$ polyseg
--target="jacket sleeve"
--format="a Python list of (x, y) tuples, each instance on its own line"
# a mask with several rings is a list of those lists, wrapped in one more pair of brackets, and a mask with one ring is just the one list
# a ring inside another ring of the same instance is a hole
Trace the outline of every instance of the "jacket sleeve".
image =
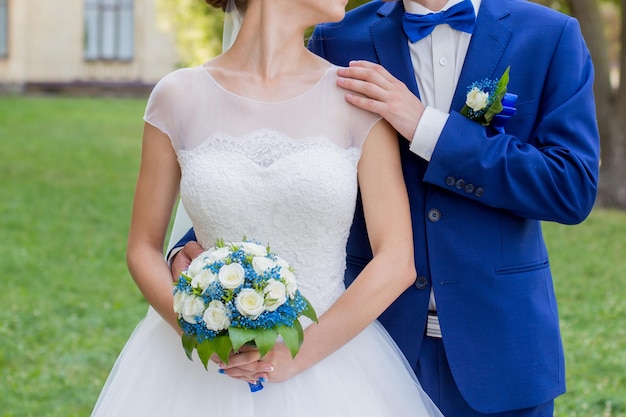
[[(508, 210), (524, 218), (553, 221), (571, 225), (582, 222), (593, 208), (597, 192), (599, 164), (599, 140), (593, 91), (594, 69), (576, 19), (567, 19), (552, 50), (544, 50), (542, 58), (521, 61), (513, 47), (510, 57), (511, 69), (510, 92), (519, 92), (521, 111), (505, 126), (506, 134), (500, 134), (490, 127), (484, 127), (453, 111), (435, 149), (424, 178), (427, 182), (493, 207)], [(533, 71), (540, 75), (533, 78)]]
[(197, 241), (194, 229), (190, 228), (184, 236), (177, 242), (176, 242), (168, 252), (166, 258), (169, 262), (173, 256), (180, 251), (185, 244), (191, 241)]

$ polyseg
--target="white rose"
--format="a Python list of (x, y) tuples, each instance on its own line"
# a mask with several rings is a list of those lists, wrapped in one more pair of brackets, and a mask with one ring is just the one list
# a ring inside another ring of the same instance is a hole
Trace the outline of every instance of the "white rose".
[(191, 286), (200, 288), (204, 290), (213, 282), (217, 279), (217, 275), (212, 272), (208, 269), (202, 269), (196, 274), (192, 277)]
[(265, 289), (264, 287), (265, 301), (265, 306), (268, 311), (274, 311), (284, 304), (286, 300), (286, 289), (285, 285), (281, 282), (274, 279), (268, 280)]
[(259, 315), (265, 311), (264, 303), (264, 299), (263, 295), (250, 288), (247, 288), (240, 291), (235, 301), (237, 309), (242, 315), (247, 316), (255, 320)]
[(204, 310), (205, 306), (202, 298), (195, 296), (186, 294), (186, 296), (183, 302), (182, 315), (184, 320), (189, 323), (193, 324), (197, 322), (196, 319), (197, 316), (201, 316)]
[(214, 249), (207, 251), (208, 255), (209, 262), (212, 263), (227, 258), (231, 253), (231, 249), (227, 246), (225, 246), (220, 248)]
[(292, 300), (294, 298), (298, 287), (295, 274), (287, 269), (283, 269), (285, 270), (281, 270), (281, 276), (285, 281), (286, 285), (286, 289), (289, 296)]
[(242, 242), (239, 246), (248, 254), (250, 254), (254, 256), (263, 256), (267, 255), (267, 248), (264, 246), (255, 243), (247, 242)]
[(276, 264), (271, 258), (265, 257), (260, 257), (258, 256), (253, 258), (252, 263), (253, 269), (258, 275), (262, 275), (265, 271), (272, 268), (276, 266)]
[(196, 257), (190, 264), (187, 270), (187, 275), (192, 278), (196, 275), (201, 272), (208, 263), (208, 252), (203, 252), (200, 256)]
[(245, 272), (243, 268), (239, 263), (233, 263), (228, 265), (224, 265), (219, 271), (218, 278), (223, 287), (227, 289), (234, 289), (240, 286), (244, 281), (245, 276)]
[(276, 265), (280, 266), (282, 269), (283, 270), (287, 270), (291, 267), (290, 266), (285, 260), (280, 257), (276, 256), (275, 261)]
[(226, 329), (230, 326), (230, 319), (227, 310), (225, 306), (222, 302), (216, 300), (212, 300), (209, 304), (203, 315), (203, 319), (208, 329), (216, 331), (220, 331)]
[(184, 302), (187, 295), (185, 292), (177, 291), (174, 295), (174, 300), (173, 307), (174, 311), (177, 315), (181, 315), (183, 311), (184, 307)]
[(483, 91), (476, 87), (475, 87), (467, 93), (466, 102), (467, 106), (471, 108), (473, 111), (477, 112), (483, 110), (487, 106), (489, 97), (489, 93)]

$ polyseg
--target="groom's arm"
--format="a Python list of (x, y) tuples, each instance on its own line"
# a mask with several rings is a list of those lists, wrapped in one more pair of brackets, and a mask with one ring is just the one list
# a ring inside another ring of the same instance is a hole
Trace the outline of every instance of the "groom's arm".
[(183, 248), (188, 242), (197, 240), (194, 229), (190, 228), (182, 237), (178, 242), (174, 244), (166, 256), (166, 259), (171, 262), (173, 259)]
[(171, 266), (172, 276), (173, 280), (177, 280), (181, 272), (187, 269), (192, 259), (199, 255), (203, 250), (201, 246), (197, 243), (194, 229), (190, 228), (187, 232), (172, 248), (167, 255), (167, 259)]

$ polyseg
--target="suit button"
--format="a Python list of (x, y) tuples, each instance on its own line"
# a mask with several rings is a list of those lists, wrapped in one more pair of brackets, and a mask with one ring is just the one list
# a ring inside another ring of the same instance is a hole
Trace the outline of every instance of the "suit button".
[(417, 289), (425, 289), (428, 285), (428, 280), (424, 277), (421, 276), (416, 279), (415, 284), (414, 284)]
[(455, 177), (451, 176), (448, 176), (445, 181), (447, 186), (452, 186), (454, 185), (456, 180)]
[(459, 179), (455, 182), (454, 186), (458, 189), (460, 190), (464, 188), (465, 184), (465, 181), (463, 179)]
[(472, 194), (474, 192), (475, 188), (476, 187), (472, 184), (466, 184), (464, 188), (465, 192), (469, 194)]
[(427, 214), (428, 220), (432, 222), (438, 222), (441, 218), (441, 213), (438, 209), (434, 208), (432, 209), (430, 209)]
[(484, 191), (485, 191), (483, 187), (477, 187), (474, 194), (475, 194), (476, 197), (480, 197), (484, 195)]

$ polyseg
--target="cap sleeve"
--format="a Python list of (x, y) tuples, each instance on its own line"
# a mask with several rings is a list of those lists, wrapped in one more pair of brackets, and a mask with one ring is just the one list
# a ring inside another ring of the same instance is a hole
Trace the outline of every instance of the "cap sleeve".
[(175, 71), (161, 79), (154, 87), (149, 97), (144, 115), (144, 121), (160, 130), (168, 136), (176, 150), (180, 149), (180, 140), (181, 134), (179, 126), (181, 119), (181, 108), (180, 104), (181, 78), (179, 71)]
[(322, 125), (327, 124), (329, 119), (336, 122), (338, 126), (343, 126), (349, 137), (350, 143), (345, 145), (361, 148), (374, 125), (383, 118), (380, 115), (364, 110), (351, 104), (346, 101), (345, 96), (347, 91), (337, 86), (337, 66), (333, 66), (332, 76), (328, 77), (328, 83), (327, 88), (322, 91), (326, 98), (318, 100), (322, 103), (325, 103), (326, 113), (321, 113), (326, 115), (327, 120), (319, 120), (318, 123)]
[(370, 131), (382, 118), (380, 115), (360, 109), (355, 106), (350, 105), (352, 112), (351, 119), (352, 123), (350, 128), (354, 146), (360, 147), (361, 149)]

